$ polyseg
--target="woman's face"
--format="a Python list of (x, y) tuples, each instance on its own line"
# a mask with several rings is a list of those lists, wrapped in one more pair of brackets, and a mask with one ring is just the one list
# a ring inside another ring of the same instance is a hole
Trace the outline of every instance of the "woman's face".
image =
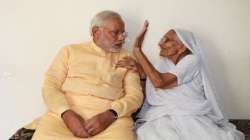
[(177, 35), (174, 30), (171, 30), (167, 32), (162, 38), (159, 43), (160, 49), (160, 56), (167, 57), (167, 58), (171, 58), (173, 56), (177, 55), (182, 47), (184, 46), (179, 40), (177, 36)]

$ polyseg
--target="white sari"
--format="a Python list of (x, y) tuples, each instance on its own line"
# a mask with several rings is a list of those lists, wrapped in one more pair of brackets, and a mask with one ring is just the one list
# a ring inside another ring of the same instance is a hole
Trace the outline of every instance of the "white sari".
[(171, 89), (160, 89), (154, 88), (150, 80), (147, 80), (146, 89), (146, 100), (138, 116), (136, 132), (139, 140), (244, 140), (244, 135), (239, 131), (235, 129), (235, 126), (227, 121), (219, 108), (215, 98), (215, 93), (208, 78), (203, 56), (204, 56), (199, 45), (191, 32), (175, 29), (176, 32), (179, 38), (192, 53), (192, 54), (186, 56), (179, 61), (177, 65), (175, 65), (167, 59), (161, 59), (159, 64), (155, 67), (161, 72), (164, 73), (169, 72), (174, 74), (177, 76), (178, 86)]

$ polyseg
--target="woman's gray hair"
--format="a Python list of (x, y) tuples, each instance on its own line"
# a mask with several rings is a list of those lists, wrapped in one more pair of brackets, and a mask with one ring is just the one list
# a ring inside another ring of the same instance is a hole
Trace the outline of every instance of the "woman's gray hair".
[(92, 29), (93, 27), (97, 27), (104, 26), (102, 25), (106, 22), (105, 21), (111, 18), (115, 18), (116, 17), (121, 18), (121, 16), (116, 12), (110, 10), (106, 10), (98, 13), (92, 18), (90, 26), (90, 32), (92, 36)]

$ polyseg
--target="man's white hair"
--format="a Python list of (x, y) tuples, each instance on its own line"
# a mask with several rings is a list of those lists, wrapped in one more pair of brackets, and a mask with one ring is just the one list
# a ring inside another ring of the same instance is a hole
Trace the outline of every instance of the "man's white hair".
[(106, 22), (105, 21), (111, 18), (115, 18), (117, 17), (122, 19), (120, 15), (116, 12), (110, 10), (106, 10), (98, 13), (92, 18), (90, 28), (90, 32), (92, 36), (92, 29), (93, 27), (97, 27), (104, 26), (102, 25)]

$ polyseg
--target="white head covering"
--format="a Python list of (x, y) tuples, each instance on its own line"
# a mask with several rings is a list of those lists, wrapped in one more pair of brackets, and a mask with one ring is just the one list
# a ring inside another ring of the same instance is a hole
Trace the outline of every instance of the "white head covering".
[(191, 32), (185, 30), (179, 29), (174, 29), (178, 37), (181, 41), (190, 51), (200, 59), (201, 63), (201, 68), (202, 80), (204, 88), (205, 96), (212, 106), (212, 114), (211, 114), (214, 119), (214, 120), (221, 121), (225, 121), (225, 118), (222, 112), (219, 107), (217, 102), (215, 96), (216, 93), (214, 88), (212, 85), (211, 81), (208, 77), (208, 71), (205, 60), (204, 55), (204, 54), (198, 40), (197, 40)]

